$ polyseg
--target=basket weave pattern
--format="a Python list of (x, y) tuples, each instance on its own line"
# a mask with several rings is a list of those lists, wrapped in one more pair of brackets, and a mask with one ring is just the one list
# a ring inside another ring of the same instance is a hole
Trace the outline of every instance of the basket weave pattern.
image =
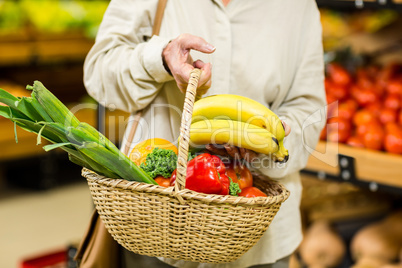
[(289, 191), (280, 184), (259, 175), (254, 175), (254, 184), (269, 196), (250, 198), (225, 195), (209, 195), (185, 189), (185, 183), (189, 142), (189, 134), (193, 105), (196, 98), (196, 90), (200, 73), (200, 69), (195, 69), (191, 74), (187, 89), (181, 124), (177, 169), (177, 176), (175, 186), (166, 188), (156, 185), (130, 181), (106, 178), (84, 168), (82, 174), (87, 179), (92, 197), (99, 215), (108, 231), (117, 242), (127, 249), (138, 254), (151, 256), (162, 257), (205, 263), (224, 263), (231, 262), (237, 259), (258, 242), (268, 227), (282, 204), (289, 197)]
[[(173, 187), (166, 188), (149, 184), (104, 178), (91, 171), (83, 170), (83, 176), (87, 178), (90, 190), (97, 210), (106, 227), (116, 241), (128, 250), (143, 255), (163, 257), (187, 260), (196, 262), (219, 263), (231, 262), (239, 258), (259, 240), (266, 230), (279, 209), (282, 202), (287, 199), (289, 192), (277, 183), (277, 195), (271, 195), (267, 198), (252, 198), (201, 194), (186, 189), (180, 192), (186, 204), (182, 204), (175, 196)], [(256, 184), (260, 183), (257, 176)], [(267, 189), (262, 189), (268, 194)]]

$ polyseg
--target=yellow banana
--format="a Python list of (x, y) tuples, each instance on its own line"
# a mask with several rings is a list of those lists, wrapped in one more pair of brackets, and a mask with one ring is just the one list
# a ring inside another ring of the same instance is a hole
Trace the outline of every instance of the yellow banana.
[(274, 153), (278, 151), (279, 147), (278, 141), (272, 133), (262, 128), (251, 124), (238, 121), (228, 120), (221, 120), (202, 120), (191, 124), (190, 133), (190, 145), (195, 148), (197, 145), (216, 144), (229, 144), (252, 150), (259, 153), (268, 154)]
[(272, 133), (278, 140), (282, 140), (285, 136), (285, 132), (280, 119), (274, 112), (260, 103), (249, 98), (237, 95), (229, 94), (220, 94), (202, 98), (194, 103), (192, 123), (206, 119), (228, 119), (248, 123), (266, 129)]
[(192, 122), (195, 123), (201, 120), (224, 119), (238, 121), (257, 126), (271, 132), (278, 141), (279, 145), (279, 149), (276, 153), (272, 154), (276, 161), (282, 162), (286, 162), (289, 157), (288, 150), (283, 145), (283, 140), (285, 136), (285, 131), (281, 121), (277, 115), (268, 108), (258, 102), (246, 97), (230, 94), (220, 94), (211, 96), (205, 97), (195, 102), (193, 112)]

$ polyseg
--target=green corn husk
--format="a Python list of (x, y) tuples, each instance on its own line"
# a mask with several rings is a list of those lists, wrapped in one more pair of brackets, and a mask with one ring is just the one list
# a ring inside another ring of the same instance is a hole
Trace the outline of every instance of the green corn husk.
[(44, 87), (42, 83), (35, 81), (34, 85), (26, 87), (33, 90), (32, 97), (28, 97), (18, 98), (4, 90), (0, 90), (0, 102), (9, 106), (0, 106), (0, 115), (12, 121), (24, 130), (38, 134), (38, 139), (37, 143), (40, 144), (41, 136), (52, 143), (43, 147), (46, 151), (58, 148), (62, 149), (68, 153), (70, 161), (79, 165), (90, 169), (101, 175), (112, 178), (131, 180), (153, 184), (157, 184), (150, 176), (137, 166), (125, 155), (108, 139), (87, 123), (82, 123), (70, 112), (66, 106), (62, 103), (49, 91)]
[[(41, 130), (43, 126), (41, 123), (38, 123), (23, 119), (17, 119), (15, 118), (11, 120), (16, 123), (18, 126), (27, 131), (30, 132), (38, 134)], [(56, 135), (46, 128), (44, 128), (41, 133), (41, 136), (45, 138), (47, 140), (53, 143), (67, 142), (65, 141), (67, 140), (63, 140), (57, 135)]]
[[(111, 178), (120, 179), (124, 179), (118, 175), (107, 167), (99, 164), (98, 162), (94, 161), (90, 158), (85, 155), (79, 151), (75, 151), (78, 153), (74, 154), (75, 157), (80, 159), (86, 163), (91, 167), (90, 170), (92, 170), (101, 175)], [(67, 152), (71, 153), (70, 151)]]
[(119, 176), (127, 180), (132, 181), (136, 181), (148, 183), (153, 184), (157, 184), (150, 176), (137, 166), (127, 157), (120, 159), (114, 154), (105, 148), (100, 146), (94, 142), (85, 142), (83, 147), (77, 148), (79, 151), (101, 165), (108, 167), (112, 167)]
[(34, 109), (35, 109), (42, 119), (42, 120), (39, 121), (52, 122), (54, 121), (52, 119), (43, 108), (36, 98), (34, 92), (31, 93), (32, 97), (28, 100)]
[(6, 105), (11, 107), (15, 109), (17, 109), (15, 103), (19, 101), (19, 99), (10, 93), (5, 90), (0, 88), (0, 102), (6, 104)]
[(31, 102), (32, 98), (25, 97), (21, 97), (17, 103), (16, 101), (16, 106), (18, 110), (24, 113), (27, 117), (33, 121), (37, 122), (45, 120), (36, 110), (32, 105)]
[(28, 86), (27, 89), (32, 89), (35, 97), (49, 116), (56, 122), (63, 124), (67, 126), (71, 126), (76, 127), (80, 122), (61, 101), (48, 90), (44, 86), (41, 82), (35, 81), (33, 86)]
[(88, 163), (73, 155), (69, 153), (68, 154), (69, 160), (75, 164), (79, 166), (81, 166), (90, 170), (94, 170), (94, 168), (88, 164)]
[(0, 102), (1, 102), (16, 110), (25, 115), (25, 119), (30, 119), (34, 121), (42, 121), (47, 119), (45, 118), (44, 118), (38, 113), (37, 108), (33, 107), (34, 106), (30, 103), (32, 102), (32, 98), (30, 97), (26, 97), (18, 98), (14, 96), (10, 93), (2, 89), (0, 89)]
[(10, 119), (10, 108), (7, 106), (0, 106), (0, 116), (4, 117), (5, 118)]
[[(113, 143), (102, 134), (93, 127), (85, 122), (81, 122), (77, 127), (76, 129), (84, 132), (89, 134), (89, 135), (93, 136), (98, 143), (117, 155), (118, 155), (119, 159), (128, 159), (128, 157), (119, 150), (114, 143)], [(128, 161), (131, 163), (131, 160)]]

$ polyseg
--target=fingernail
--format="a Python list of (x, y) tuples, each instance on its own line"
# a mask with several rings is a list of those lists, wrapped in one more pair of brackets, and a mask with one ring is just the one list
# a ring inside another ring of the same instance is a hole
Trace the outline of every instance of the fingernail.
[(211, 52), (215, 50), (216, 48), (212, 45), (208, 43), (205, 45), (205, 46), (207, 50), (211, 51)]

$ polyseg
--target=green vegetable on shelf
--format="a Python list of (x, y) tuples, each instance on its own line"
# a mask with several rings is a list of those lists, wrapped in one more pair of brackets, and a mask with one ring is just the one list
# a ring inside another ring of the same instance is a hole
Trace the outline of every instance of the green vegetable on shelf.
[(168, 149), (155, 148), (152, 152), (147, 155), (145, 162), (140, 165), (140, 168), (144, 170), (150, 177), (155, 178), (159, 175), (169, 179), (171, 175), (176, 168), (177, 162), (177, 155), (172, 150)]
[(36, 133), (38, 136), (37, 144), (40, 144), (42, 137), (52, 143), (43, 147), (47, 151), (60, 148), (68, 153), (70, 161), (74, 163), (92, 170), (101, 175), (112, 178), (117, 178), (154, 184), (158, 184), (148, 174), (136, 165), (125, 155), (109, 140), (94, 128), (88, 124), (80, 121), (70, 112), (68, 108), (38, 81), (35, 81), (33, 86), (27, 86), (32, 92), (31, 97), (16, 97), (4, 90), (0, 88), (0, 102), (5, 104), (5, 106), (0, 106), (0, 115), (14, 122), (14, 125), (20, 127), (26, 131)]

